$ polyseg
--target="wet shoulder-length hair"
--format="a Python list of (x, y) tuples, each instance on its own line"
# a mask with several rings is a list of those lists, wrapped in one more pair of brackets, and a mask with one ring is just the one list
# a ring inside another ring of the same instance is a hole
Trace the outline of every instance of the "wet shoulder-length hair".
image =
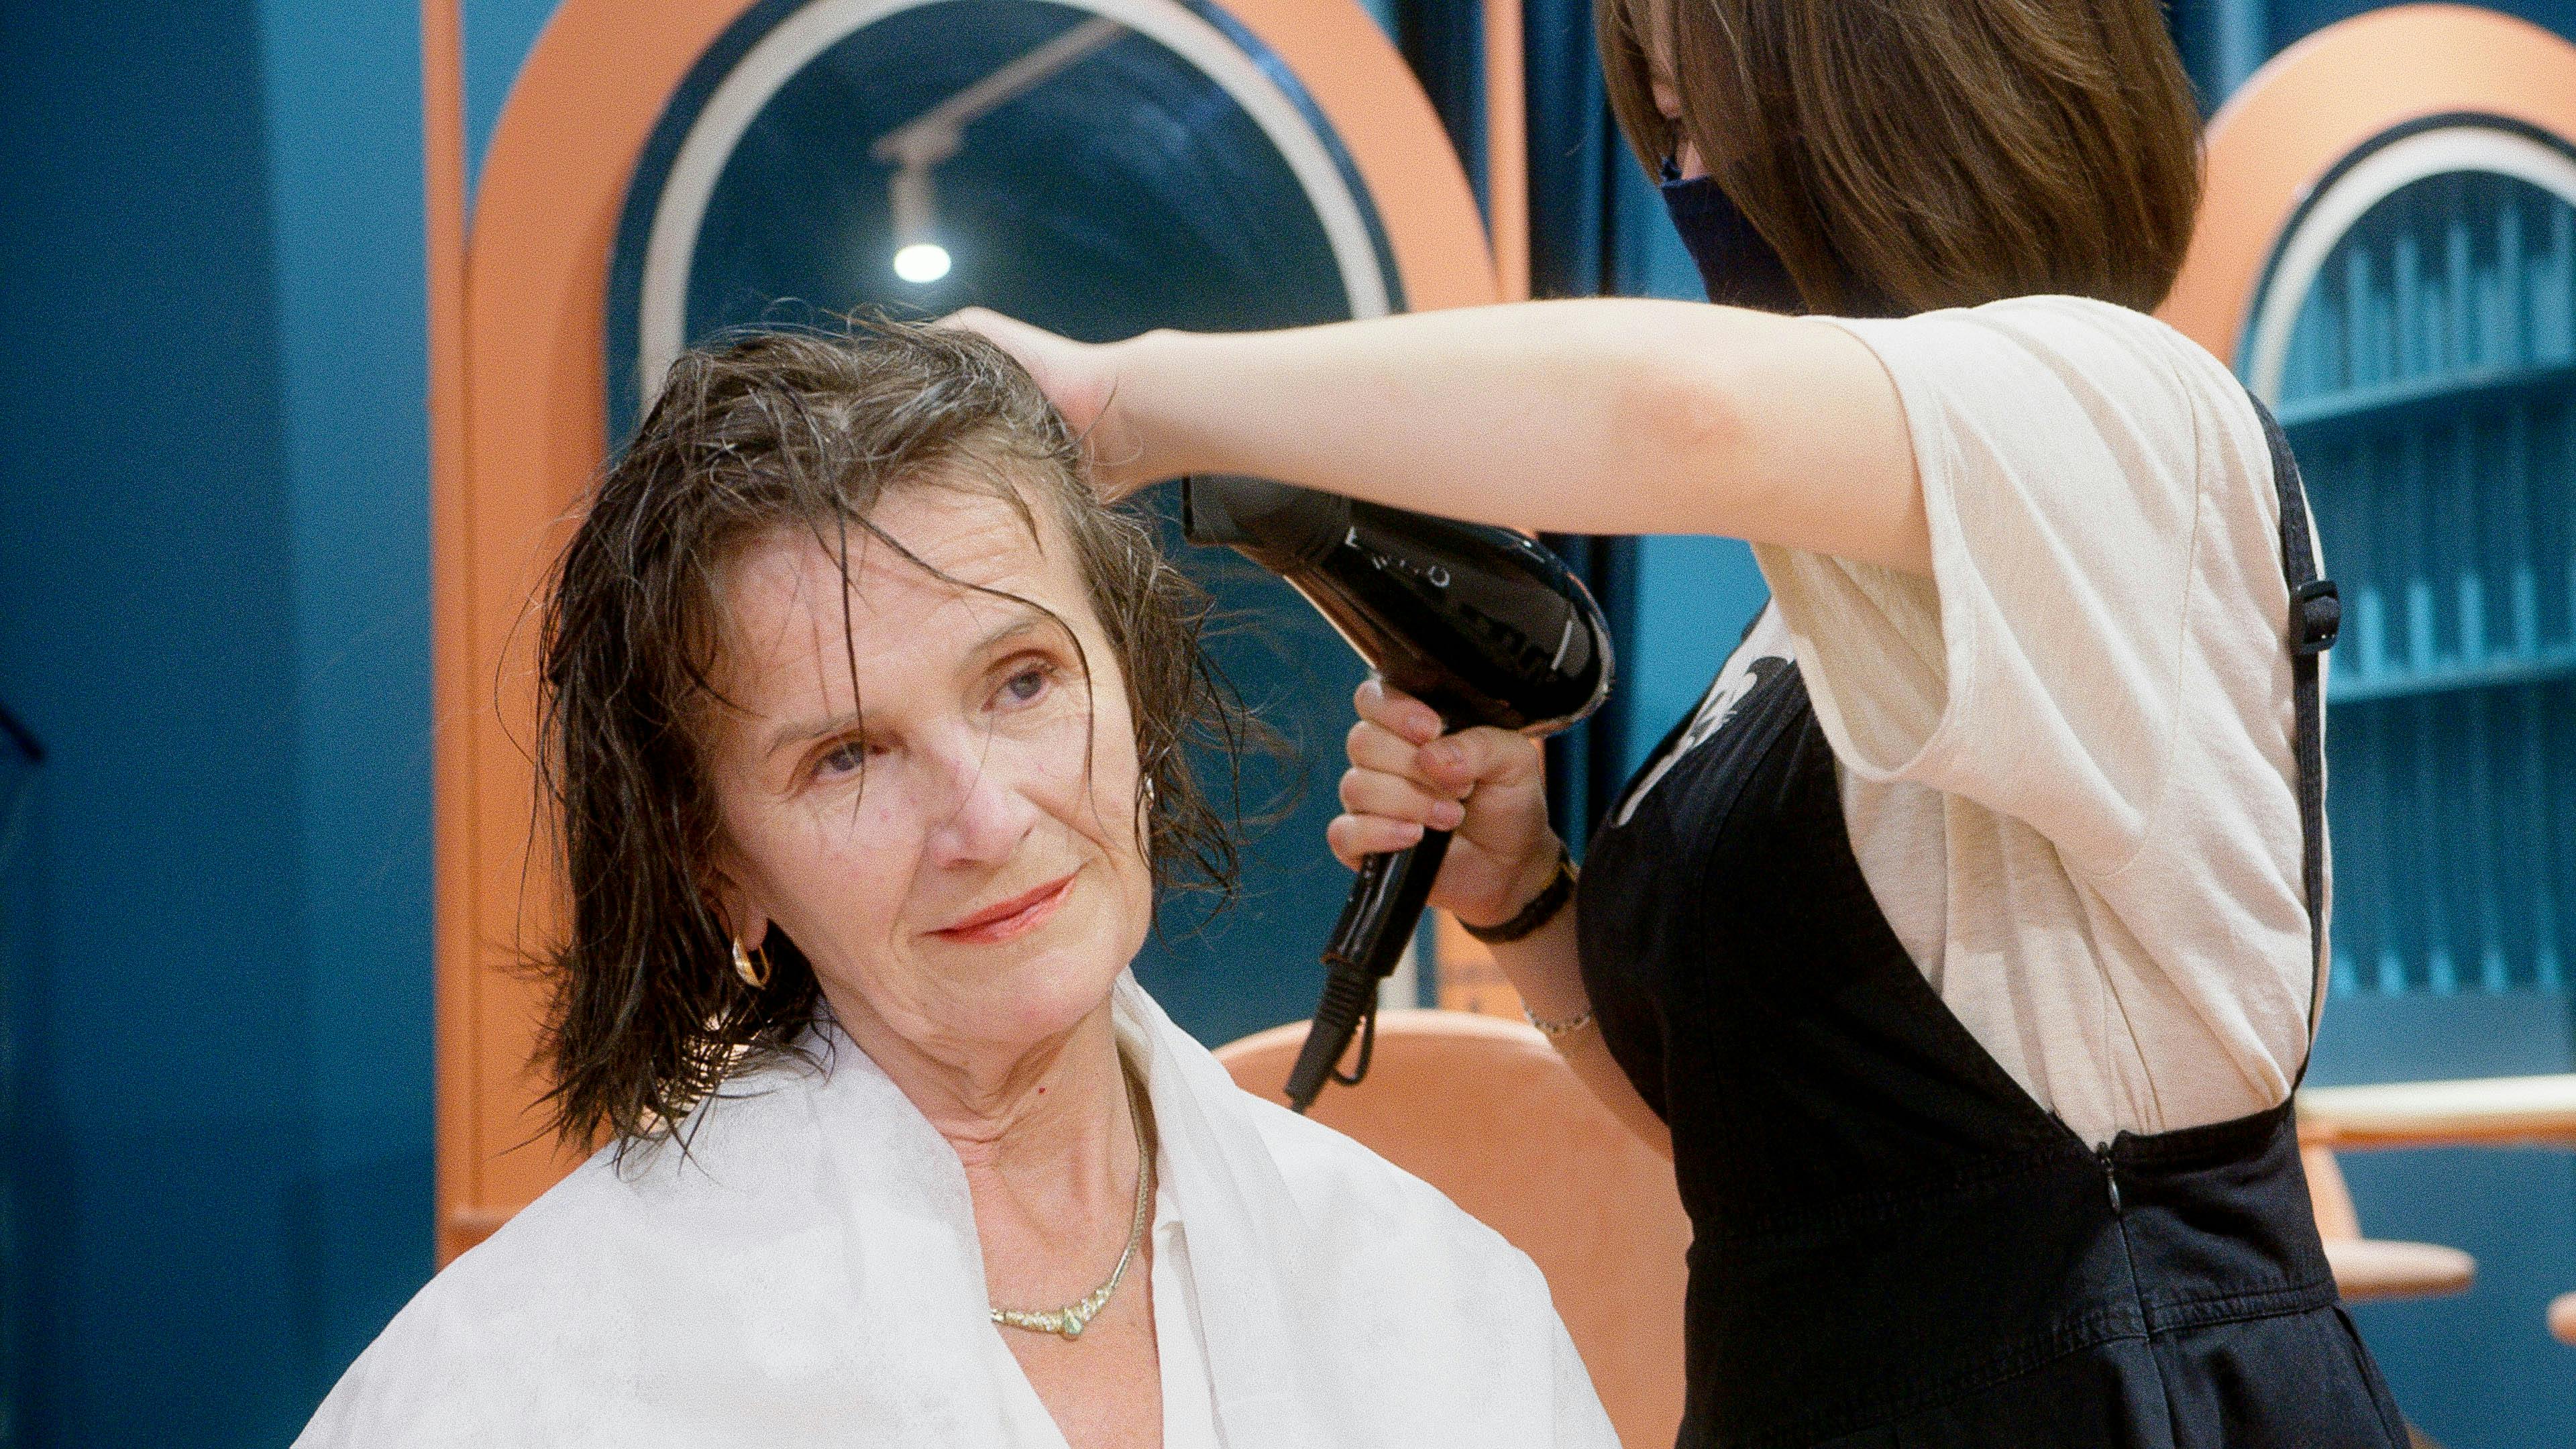
[[(1595, 18), (1611, 104), (1640, 162), (1651, 170), (1688, 138), (1718, 183), (1783, 261), (1811, 310), (1829, 314), (1903, 314), (2039, 293), (2072, 293), (2151, 311), (2172, 287), (2193, 229), (2200, 192), (2197, 107), (2157, 0), (1599, 0)], [(1653, 26), (1666, 24), (1680, 120), (1662, 117), (1652, 95)]]
[(728, 1077), (791, 1047), (816, 1013), (820, 989), (804, 955), (773, 928), (767, 985), (754, 990), (731, 969), (731, 940), (712, 893), (720, 818), (707, 764), (721, 708), (722, 587), (730, 561), (754, 539), (782, 529), (802, 531), (839, 559), (846, 579), (853, 542), (903, 548), (870, 521), (889, 490), (929, 487), (981, 490), (1009, 501), (1035, 536), (1040, 508), (1058, 520), (1122, 676), (1135, 726), (1143, 846), (1158, 888), (1199, 886), (1232, 895), (1238, 866), (1231, 808), (1220, 814), (1192, 759), (1230, 761), (1257, 728), (1200, 648), (1208, 597), (1165, 560), (1146, 517), (1095, 497), (1081, 443), (1014, 359), (971, 332), (863, 318), (841, 332), (750, 333), (682, 355), (628, 445), (599, 482), (554, 575), (543, 621), (539, 766), (541, 817), (551, 821), (570, 904), (567, 938), (539, 962), (553, 989), (540, 1051), (550, 1069), (552, 1126), (572, 1142), (635, 1141), (665, 1132)]

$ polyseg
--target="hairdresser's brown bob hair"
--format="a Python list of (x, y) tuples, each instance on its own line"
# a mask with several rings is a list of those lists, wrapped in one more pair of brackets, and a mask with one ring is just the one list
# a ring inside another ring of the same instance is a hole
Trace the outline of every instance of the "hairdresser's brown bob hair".
[[(1811, 310), (1829, 314), (1900, 314), (2037, 293), (2072, 293), (2149, 311), (2169, 292), (2192, 232), (2199, 195), (2196, 105), (2157, 0), (1599, 0), (1596, 22), (1611, 103), (1640, 162), (1652, 171), (1687, 138), (1717, 182), (1782, 259)], [(1653, 97), (1653, 27), (1664, 17), (1679, 123), (1662, 116)]]
[[(982, 491), (1010, 501), (1036, 538), (1039, 509), (1058, 520), (1123, 679), (1138, 738), (1140, 842), (1158, 888), (1201, 885), (1231, 896), (1237, 880), (1234, 812), (1219, 813), (1193, 767), (1193, 748), (1228, 768), (1244, 740), (1268, 740), (1200, 649), (1208, 597), (1163, 558), (1148, 521), (1131, 508), (1107, 506), (1091, 490), (1083, 447), (1026, 372), (995, 344), (968, 332), (866, 318), (839, 334), (759, 332), (682, 355), (627, 447), (599, 483), (555, 573), (543, 620), (539, 767), (541, 818), (552, 819), (570, 899), (569, 937), (538, 964), (553, 988), (541, 1050), (551, 1068), (553, 1127), (583, 1144), (606, 1132), (625, 1144), (665, 1132), (729, 1076), (789, 1047), (814, 1016), (820, 989), (808, 962), (782, 931), (769, 933), (770, 979), (756, 991), (736, 975), (712, 884), (720, 821), (706, 760), (718, 714), (724, 578), (741, 548), (773, 530), (800, 530), (840, 559), (846, 580), (853, 540), (904, 551), (870, 519), (890, 490), (939, 487)], [(1101, 680), (1103, 661), (1083, 659), (1086, 681)]]

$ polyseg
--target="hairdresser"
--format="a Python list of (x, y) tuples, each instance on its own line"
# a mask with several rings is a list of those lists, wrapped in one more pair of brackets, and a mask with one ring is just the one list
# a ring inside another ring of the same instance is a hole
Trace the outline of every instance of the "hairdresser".
[(2219, 361), (2153, 318), (2189, 241), (2198, 191), (2192, 97), (2154, 0), (1601, 0), (1599, 34), (1614, 108), (1719, 305), (1614, 299), (1539, 302), (1249, 335), (1156, 334), (1086, 347), (983, 313), (963, 318), (1011, 347), (1091, 438), (1113, 489), (1198, 471), (1256, 474), (1428, 512), (1567, 533), (1714, 534), (1750, 540), (1772, 596), (1602, 821), (1578, 881), (1545, 806), (1538, 746), (1492, 729), (1441, 737), (1432, 711), (1373, 683), (1363, 687), (1330, 845), (1346, 862), (1456, 830), (1432, 900), (1487, 937), (1542, 1030), (1621, 1118), (1670, 1152), (1692, 1223), (1684, 1445), (2324, 1446), (2404, 1444), (2395, 1408), (2337, 1298), (2310, 1213), (2289, 1105), (2317, 1019), (2325, 877), (2315, 650), (2332, 631), (2293, 466), (2256, 406)]

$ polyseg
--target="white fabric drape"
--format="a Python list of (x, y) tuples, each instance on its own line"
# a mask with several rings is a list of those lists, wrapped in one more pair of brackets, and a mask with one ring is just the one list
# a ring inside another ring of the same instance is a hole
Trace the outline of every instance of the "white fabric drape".
[[(555, 1446), (894, 1444), (1064, 1446), (992, 1323), (967, 1184), (955, 1153), (877, 1066), (828, 1023), (808, 1038), (824, 1069), (781, 1063), (735, 1082), (699, 1112), (691, 1148), (596, 1156), (428, 1284), (349, 1370), (297, 1442), (299, 1449)], [(1339, 1135), (1246, 1093), (1125, 976), (1113, 994), (1121, 1046), (1144, 1070), (1161, 1142), (1158, 1163), (1188, 1236), (1184, 1271), (1197, 1307), (1219, 1434), (1229, 1449), (1327, 1445), (1616, 1445), (1611, 1428), (1533, 1264), (1436, 1192)]]

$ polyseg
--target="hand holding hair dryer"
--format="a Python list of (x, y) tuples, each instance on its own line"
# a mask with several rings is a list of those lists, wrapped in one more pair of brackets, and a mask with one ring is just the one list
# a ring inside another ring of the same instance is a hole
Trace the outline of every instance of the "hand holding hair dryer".
[[(1449, 732), (1482, 724), (1542, 736), (1572, 725), (1599, 707), (1612, 683), (1612, 650), (1606, 619), (1585, 587), (1551, 552), (1510, 529), (1450, 520), (1258, 479), (1196, 476), (1181, 481), (1184, 535), (1195, 544), (1230, 546), (1294, 586), (1388, 684), (1433, 706)], [(1392, 972), (1413, 933), (1450, 841), (1448, 831), (1428, 831), (1412, 848), (1366, 858), (1322, 956), (1328, 974), (1321, 1001), (1285, 1093), (1297, 1112), (1306, 1111), (1329, 1079), (1355, 1085), (1366, 1073), (1373, 1044), (1378, 983)], [(1358, 1061), (1348, 1075), (1337, 1070), (1348, 1043), (1365, 1026)]]

